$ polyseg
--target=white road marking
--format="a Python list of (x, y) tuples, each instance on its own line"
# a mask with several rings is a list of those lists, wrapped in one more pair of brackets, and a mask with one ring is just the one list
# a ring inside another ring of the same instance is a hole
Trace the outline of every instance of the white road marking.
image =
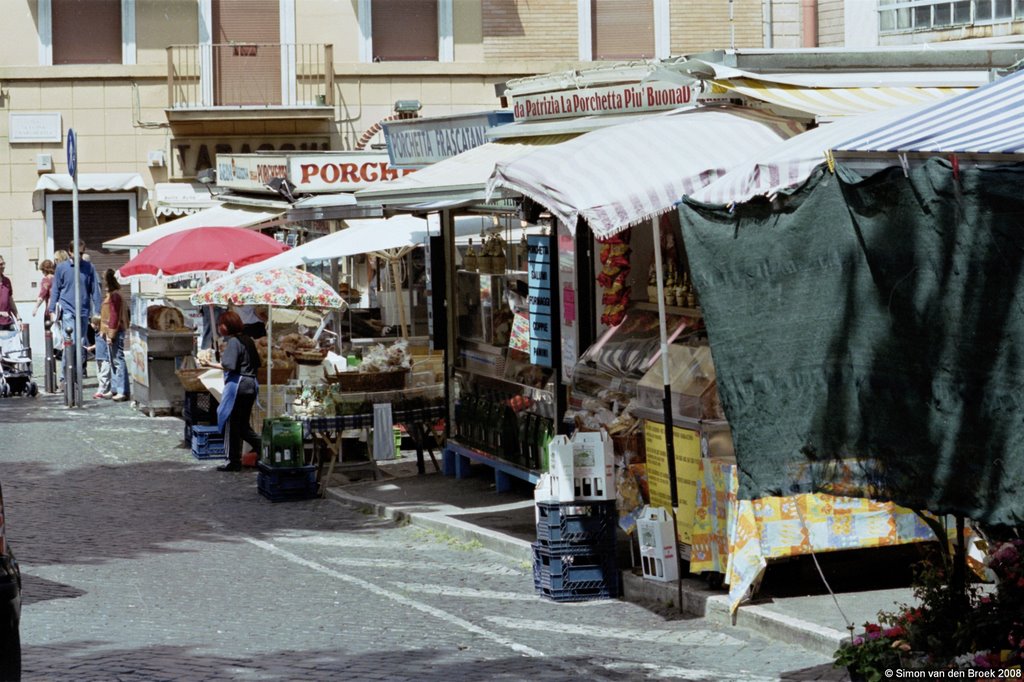
[(268, 542), (251, 538), (244, 538), (247, 542), (268, 552), (292, 562), (361, 588), (367, 591), (439, 619), (453, 626), (458, 627), (503, 646), (507, 647), (520, 654), (532, 657), (547, 657), (544, 653), (474, 624), (464, 619), (437, 608), (382, 587), (366, 580), (337, 571), (316, 562), (311, 561), (280, 548)]
[(526, 629), (547, 632), (557, 631), (561, 633), (604, 638), (626, 639), (644, 642), (691, 646), (728, 647), (741, 647), (746, 645), (743, 641), (725, 634), (707, 630), (702, 630), (697, 632), (671, 629), (650, 629), (637, 630), (621, 628), (610, 628), (605, 625), (597, 626), (494, 616), (486, 619), (498, 626), (521, 630)]
[[(384, 568), (393, 568), (414, 571), (419, 569), (426, 570), (437, 570), (439, 562), (389, 559), (348, 557), (333, 557), (327, 560), (332, 564), (355, 567)], [(527, 576), (527, 571), (497, 565), (458, 565), (457, 570), (461, 573), (472, 573), (486, 575)]]
[(745, 671), (735, 672), (729, 672), (671, 666), (664, 666), (655, 664), (630, 661), (618, 661), (603, 664), (603, 667), (609, 670), (635, 673), (639, 667), (647, 673), (646, 678), (661, 679), (676, 679), (700, 681), (710, 680), (727, 679), (733, 682), (776, 682), (779, 677), (768, 677)]
[(467, 598), (524, 601), (536, 601), (541, 598), (531, 593), (487, 590), (472, 588), (450, 587), (418, 583), (400, 582), (391, 582), (394, 586), (407, 591), (435, 594), (441, 596), (460, 597)]

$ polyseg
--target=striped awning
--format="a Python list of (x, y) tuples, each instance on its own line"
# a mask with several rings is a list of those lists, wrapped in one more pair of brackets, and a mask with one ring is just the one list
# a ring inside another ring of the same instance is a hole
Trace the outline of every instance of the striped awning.
[(715, 179), (751, 153), (798, 133), (803, 129), (798, 123), (758, 112), (733, 108), (707, 107), (686, 110), (591, 132), (553, 147), (538, 149), (513, 160), (498, 162), (487, 188), (490, 193), (502, 187), (523, 194), (545, 207), (572, 231), (579, 216), (586, 220), (597, 237), (604, 238), (672, 209), (682, 196), (688, 195)]
[(978, 88), (970, 92), (931, 106), (861, 134), (853, 136), (836, 145), (835, 151), (863, 153), (943, 153), (1018, 154), (1024, 151), (1024, 71), (1020, 71)]
[(835, 145), (863, 132), (875, 129), (932, 106), (932, 104), (920, 105), (844, 118), (827, 123), (772, 146), (744, 160), (715, 181), (693, 193), (689, 198), (704, 203), (725, 205), (745, 202), (760, 195), (771, 198), (780, 193), (795, 189), (803, 184), (818, 167), (826, 163), (828, 151)]
[(928, 87), (906, 86), (848, 87), (808, 87), (768, 81), (754, 78), (740, 77), (713, 81), (714, 85), (728, 91), (733, 91), (748, 97), (821, 117), (838, 117), (855, 115), (945, 99), (972, 90), (964, 87)]
[(655, 68), (652, 75), (664, 80), (683, 79), (698, 77), (711, 86), (710, 96), (736, 94), (752, 103), (759, 102), (787, 113), (800, 112), (820, 120), (856, 115), (945, 99), (971, 90), (988, 82), (988, 73), (982, 70), (966, 71), (819, 71), (812, 73), (756, 73), (698, 59), (692, 59)]
[(355, 193), (358, 204), (372, 205), (408, 206), (440, 200), (480, 200), (484, 198), (488, 179), (499, 161), (508, 161), (533, 151), (538, 148), (557, 144), (576, 136), (569, 134), (518, 138), (486, 143), (431, 165), (398, 179), (379, 184)]

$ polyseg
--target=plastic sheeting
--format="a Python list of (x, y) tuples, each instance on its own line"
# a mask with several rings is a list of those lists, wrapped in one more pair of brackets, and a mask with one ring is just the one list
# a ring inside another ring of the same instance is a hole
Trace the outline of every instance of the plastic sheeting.
[(889, 169), (863, 180), (820, 174), (776, 212), (760, 201), (729, 210), (684, 204), (679, 212), (694, 282), (700, 294), (725, 414), (733, 430), (742, 499), (815, 492), (868, 497), (941, 514), (957, 513), (986, 523), (1024, 525), (1024, 407), (1024, 233), (1022, 229), (1024, 166), (955, 170), (947, 160), (933, 159), (904, 175), (902, 169)]

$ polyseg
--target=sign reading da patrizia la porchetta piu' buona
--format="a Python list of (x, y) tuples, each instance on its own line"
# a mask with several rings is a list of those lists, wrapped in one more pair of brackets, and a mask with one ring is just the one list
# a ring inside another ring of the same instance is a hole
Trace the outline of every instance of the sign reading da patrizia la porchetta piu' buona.
[(516, 121), (575, 117), (591, 115), (637, 113), (676, 108), (694, 102), (694, 93), (691, 87), (665, 83), (619, 84), (609, 86), (517, 95), (512, 97), (511, 106)]

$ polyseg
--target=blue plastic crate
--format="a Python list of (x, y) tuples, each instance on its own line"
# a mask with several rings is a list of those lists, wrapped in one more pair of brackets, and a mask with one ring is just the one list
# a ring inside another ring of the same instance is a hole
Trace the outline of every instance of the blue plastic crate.
[[(610, 598), (619, 597), (621, 590), (621, 581), (614, 550), (588, 554), (584, 553), (551, 553), (541, 546), (533, 544), (534, 560), (533, 573), (535, 587), (539, 593), (550, 598), (563, 601), (579, 601), (588, 598)], [(570, 599), (573, 595), (579, 599)]]
[(556, 602), (576, 602), (603, 599), (615, 599), (622, 595), (618, 586), (605, 586), (585, 588), (551, 589), (537, 585), (536, 588), (539, 595)]
[(561, 550), (570, 551), (573, 547), (582, 545), (614, 550), (618, 517), (615, 500), (580, 503), (536, 502), (538, 514), (537, 539), (539, 544), (550, 551)]
[(191, 428), (191, 454), (198, 460), (221, 459), (226, 459), (227, 457), (224, 439), (218, 430), (217, 426), (213, 426), (193, 424)]
[(309, 499), (317, 497), (318, 493), (318, 488), (316, 480), (316, 465), (310, 465), (299, 467), (287, 468), (271, 467), (260, 461), (258, 467), (257, 484), (258, 492), (265, 497), (273, 502)]

